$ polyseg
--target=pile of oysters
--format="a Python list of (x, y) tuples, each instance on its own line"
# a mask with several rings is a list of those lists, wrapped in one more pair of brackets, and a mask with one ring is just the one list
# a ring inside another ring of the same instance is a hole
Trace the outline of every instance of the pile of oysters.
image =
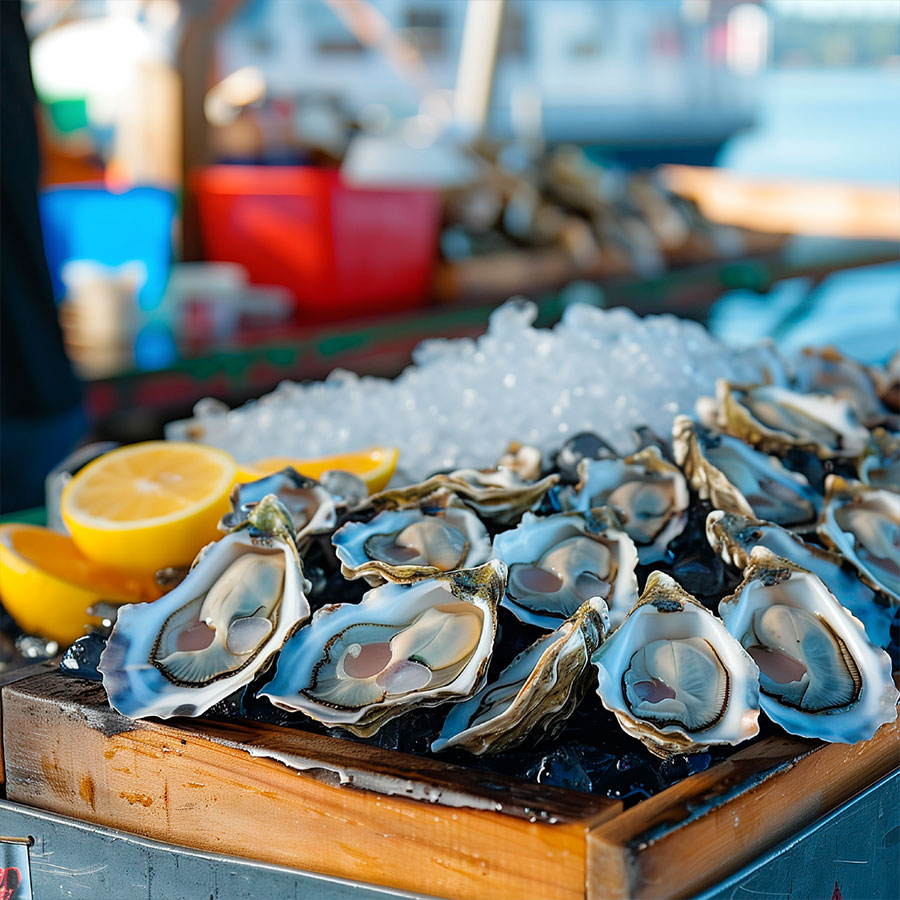
[(699, 402), (696, 417), (677, 416), (670, 438), (639, 432), (637, 450), (622, 458), (593, 433), (572, 437), (549, 461), (533, 448), (513, 444), (494, 469), (459, 469), (369, 496), (361, 482), (345, 472), (326, 473), (318, 483), (291, 470), (236, 488), (222, 538), (203, 550), (178, 585), (154, 603), (121, 607), (98, 667), (112, 707), (129, 717), (199, 715), (236, 696), (244, 713), (253, 703), (359, 738), (373, 738), (396, 717), (428, 713), (428, 752), (491, 756), (525, 747), (552, 746), (574, 715), (594, 748), (618, 739), (612, 721), (660, 758), (739, 744), (760, 732), (760, 712), (790, 734), (848, 743), (865, 740), (897, 715), (898, 692), (893, 679), (900, 628), (900, 445), (897, 386), (886, 372), (873, 372), (830, 351), (809, 351), (790, 373), (773, 371), (771, 384), (718, 384), (716, 396)]

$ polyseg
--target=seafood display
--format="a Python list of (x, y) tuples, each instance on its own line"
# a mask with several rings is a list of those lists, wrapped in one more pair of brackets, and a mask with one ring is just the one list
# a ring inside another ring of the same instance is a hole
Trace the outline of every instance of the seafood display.
[(804, 354), (793, 367), (770, 349), (775, 383), (717, 383), (715, 396), (700, 399), (694, 415), (676, 415), (669, 435), (639, 428), (630, 452), (621, 452), (592, 431), (566, 435), (551, 454), (515, 441), (493, 467), (443, 469), (414, 482), (401, 474), (385, 489), (369, 495), (360, 479), (330, 471), (317, 482), (289, 469), (235, 489), (221, 539), (202, 551), (183, 580), (156, 602), (120, 608), (97, 667), (112, 705), (126, 716), (241, 715), (585, 790), (631, 800), (651, 794), (773, 729), (834, 742), (864, 741), (897, 716), (900, 630), (900, 487), (896, 478), (900, 438), (878, 374), (830, 352)]

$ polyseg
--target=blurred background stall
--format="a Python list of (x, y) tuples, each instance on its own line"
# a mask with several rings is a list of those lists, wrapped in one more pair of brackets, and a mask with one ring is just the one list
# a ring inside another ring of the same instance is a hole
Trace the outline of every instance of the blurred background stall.
[[(868, 361), (885, 361), (900, 314), (897, 244), (900, 234), (900, 121), (893, 110), (900, 86), (900, 8), (891, 0), (318, 0), (26, 0), (24, 10), (40, 112), (44, 170), (40, 208), (48, 263), (67, 348), (82, 379), (94, 437), (121, 440), (153, 437), (205, 395), (236, 403), (271, 389), (282, 379), (318, 378), (340, 365), (362, 373), (396, 375), (422, 337), (474, 335), (496, 305), (515, 293), (533, 297), (548, 324), (574, 299), (650, 312), (670, 311), (709, 322), (716, 334), (739, 341), (771, 334), (793, 347), (813, 335), (818, 342), (844, 342)], [(824, 282), (829, 272), (889, 263)]]

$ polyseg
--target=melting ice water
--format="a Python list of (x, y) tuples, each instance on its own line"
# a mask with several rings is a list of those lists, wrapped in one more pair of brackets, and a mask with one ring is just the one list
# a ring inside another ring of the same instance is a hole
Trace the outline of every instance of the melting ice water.
[[(595, 431), (622, 453), (633, 450), (632, 428), (645, 424), (667, 437), (675, 414), (692, 410), (697, 397), (712, 394), (718, 376), (740, 382), (759, 381), (767, 355), (763, 349), (735, 350), (714, 339), (700, 324), (668, 315), (640, 318), (622, 307), (604, 311), (585, 304), (571, 305), (553, 329), (533, 328), (537, 309), (531, 302), (509, 301), (492, 314), (487, 332), (477, 339), (424, 340), (413, 352), (413, 364), (395, 379), (363, 377), (338, 369), (322, 382), (307, 384), (284, 382), (271, 393), (232, 411), (214, 399), (198, 402), (190, 427), (200, 426), (203, 441), (230, 451), (241, 463), (271, 456), (315, 457), (381, 444), (399, 447), (401, 472), (410, 479), (421, 479), (433, 471), (463, 466), (491, 466), (512, 439), (531, 444), (549, 454), (578, 431)], [(187, 432), (185, 423), (173, 423), (166, 432), (170, 438), (183, 438)]]

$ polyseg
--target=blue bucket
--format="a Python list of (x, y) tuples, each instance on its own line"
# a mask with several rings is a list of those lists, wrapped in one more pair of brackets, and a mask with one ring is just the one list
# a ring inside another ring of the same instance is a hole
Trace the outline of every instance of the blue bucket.
[(168, 279), (172, 256), (172, 225), (175, 212), (175, 194), (156, 187), (138, 187), (117, 193), (99, 185), (74, 185), (49, 188), (43, 191), (39, 201), (46, 256), (57, 302), (65, 296), (65, 288), (61, 275), (64, 264), (74, 260), (91, 260), (112, 267), (139, 260), (146, 266), (147, 277), (138, 295), (140, 309), (152, 310), (162, 301)]

